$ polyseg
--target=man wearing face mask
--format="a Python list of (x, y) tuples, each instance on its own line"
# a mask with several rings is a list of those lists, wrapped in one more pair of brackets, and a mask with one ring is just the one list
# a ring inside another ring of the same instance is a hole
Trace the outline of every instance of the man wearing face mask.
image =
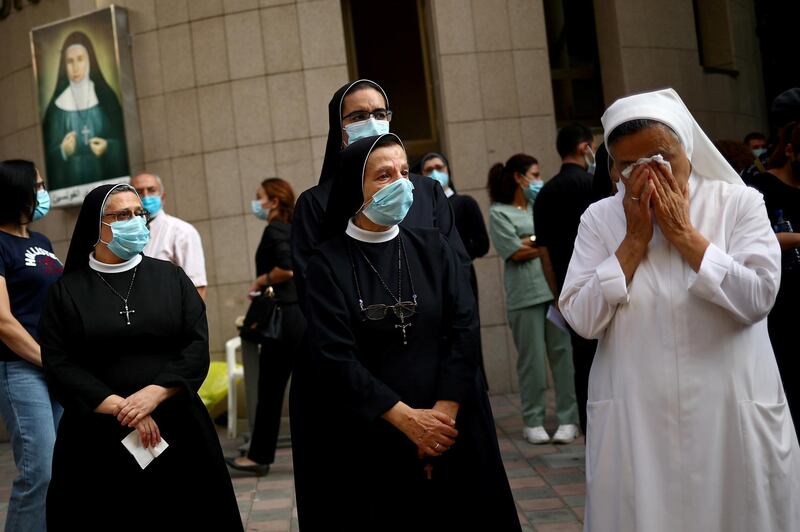
[[(542, 251), (542, 264), (546, 279), (557, 302), (567, 272), (582, 214), (593, 201), (593, 176), (595, 168), (595, 159), (593, 147), (593, 135), (589, 127), (576, 123), (560, 129), (555, 146), (562, 159), (561, 171), (544, 185), (536, 199), (534, 209), (534, 222), (537, 232), (537, 244)], [(588, 376), (596, 346), (596, 341), (582, 338), (571, 331), (576, 398), (579, 406), (581, 430), (586, 433), (586, 401), (588, 390)]]
[(201, 238), (197, 230), (190, 224), (163, 211), (163, 204), (166, 194), (161, 177), (150, 173), (143, 173), (134, 177), (131, 183), (141, 198), (143, 207), (149, 212), (149, 221), (150, 239), (144, 250), (146, 256), (168, 261), (182, 268), (192, 281), (201, 297), (205, 298), (207, 283), (204, 255)]

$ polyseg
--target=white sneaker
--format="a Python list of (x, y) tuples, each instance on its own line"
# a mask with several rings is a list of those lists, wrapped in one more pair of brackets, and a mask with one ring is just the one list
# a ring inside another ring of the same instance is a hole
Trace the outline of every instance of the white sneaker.
[(569, 424), (567, 425), (560, 425), (552, 439), (552, 443), (569, 443), (573, 441), (577, 437), (578, 433), (578, 429), (577, 425), (573, 424)]
[(543, 426), (539, 426), (535, 427), (525, 427), (523, 430), (523, 436), (525, 440), (532, 444), (542, 444), (550, 442), (550, 438)]

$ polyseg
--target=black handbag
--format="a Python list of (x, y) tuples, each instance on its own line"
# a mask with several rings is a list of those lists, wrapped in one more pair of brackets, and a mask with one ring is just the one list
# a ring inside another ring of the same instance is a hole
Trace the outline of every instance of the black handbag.
[(262, 343), (268, 340), (280, 340), (282, 336), (282, 311), (279, 304), (275, 299), (271, 286), (263, 294), (253, 299), (249, 307), (242, 326), (240, 330), (240, 336), (243, 340), (255, 343)]

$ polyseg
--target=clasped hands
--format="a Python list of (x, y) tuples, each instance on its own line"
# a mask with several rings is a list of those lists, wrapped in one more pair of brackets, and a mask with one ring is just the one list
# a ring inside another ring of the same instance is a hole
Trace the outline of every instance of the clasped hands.
[(450, 401), (439, 401), (430, 409), (414, 409), (403, 403), (399, 402), (383, 416), (386, 419), (405, 434), (417, 447), (418, 456), (422, 458), (426, 456), (436, 457), (440, 456), (454, 444), (459, 432), (455, 429), (458, 403)]
[(158, 427), (151, 415), (161, 402), (168, 398), (170, 394), (167, 388), (156, 385), (149, 385), (125, 398), (114, 395), (110, 396), (104, 403), (110, 401), (107, 409), (103, 412), (115, 416), (122, 426), (133, 428), (139, 432), (141, 442), (143, 447), (154, 446), (161, 441), (161, 435)]

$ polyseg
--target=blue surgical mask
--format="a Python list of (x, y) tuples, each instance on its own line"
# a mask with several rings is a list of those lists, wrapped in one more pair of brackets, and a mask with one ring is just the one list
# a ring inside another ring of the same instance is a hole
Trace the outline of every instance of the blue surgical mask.
[(379, 190), (373, 196), (371, 201), (363, 210), (366, 217), (376, 224), (384, 226), (393, 226), (399, 224), (406, 216), (413, 202), (413, 193), (414, 187), (410, 180), (405, 178), (401, 178)]
[(428, 178), (429, 177), (440, 183), (443, 189), (448, 188), (449, 184), (449, 177), (448, 173), (435, 169), (429, 174)]
[(41, 219), (48, 213), (50, 208), (51, 202), (49, 194), (46, 190), (39, 190), (36, 197), (37, 201), (37, 204), (34, 210), (33, 217), (33, 222)]
[(536, 198), (544, 183), (540, 180), (534, 180), (528, 184), (528, 186), (523, 188), (523, 191), (527, 199), (531, 202), (535, 201)]
[(258, 219), (263, 220), (267, 220), (269, 216), (270, 209), (268, 208), (265, 209), (262, 204), (259, 200), (251, 200), (251, 209), (253, 213)]
[(161, 196), (157, 196), (144, 196), (141, 198), (142, 204), (144, 209), (148, 211), (152, 218), (160, 212), (162, 208), (162, 201)]
[(370, 117), (369, 119), (349, 124), (343, 127), (348, 136), (347, 145), (351, 144), (360, 139), (372, 136), (382, 135), (388, 133), (390, 129), (389, 122), (384, 120), (380, 121)]
[(768, 151), (767, 150), (766, 148), (756, 148), (758, 149), (753, 149), (752, 152), (755, 158), (759, 158)]
[(110, 242), (102, 242), (106, 244), (111, 252), (118, 257), (127, 261), (143, 251), (149, 240), (149, 230), (143, 217), (141, 216), (135, 216), (129, 220), (112, 222), (111, 224), (103, 223), (110, 226), (112, 231), (112, 238)]
[(587, 165), (587, 169), (586, 171), (590, 174), (594, 174), (596, 170), (596, 160), (595, 155), (591, 148), (588, 148), (587, 152), (584, 154), (584, 158)]

